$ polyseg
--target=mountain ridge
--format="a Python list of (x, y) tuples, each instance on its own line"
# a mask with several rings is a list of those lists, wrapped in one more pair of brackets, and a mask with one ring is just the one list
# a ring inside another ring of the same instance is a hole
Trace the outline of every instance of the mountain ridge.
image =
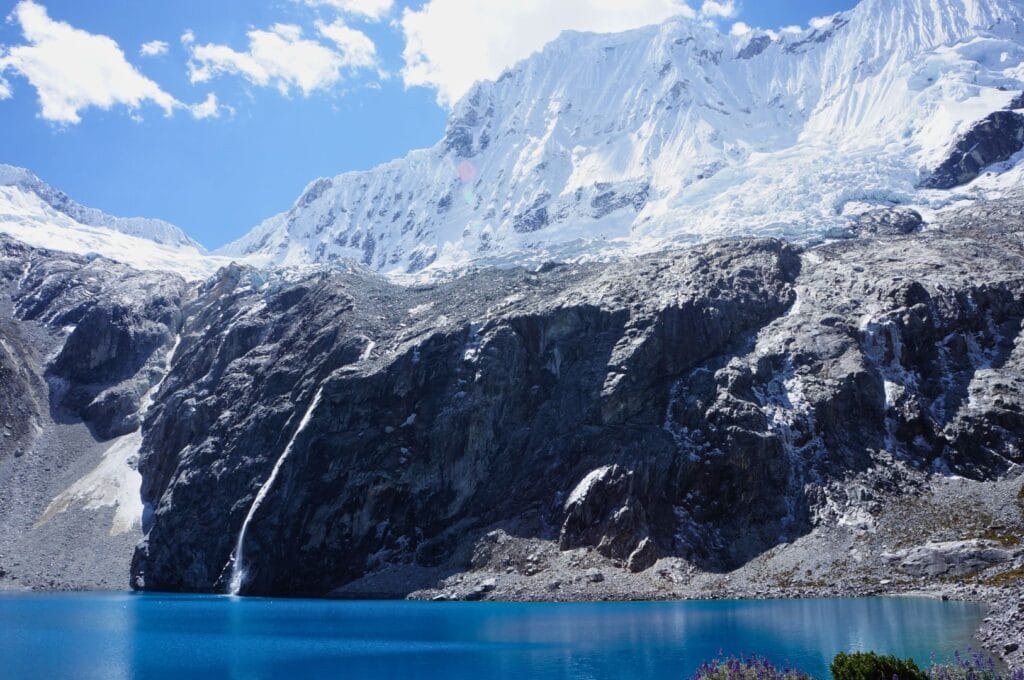
[(143, 238), (162, 245), (178, 247), (191, 247), (205, 254), (206, 249), (177, 226), (163, 220), (143, 217), (120, 217), (110, 215), (98, 209), (84, 206), (76, 201), (60, 190), (45, 182), (28, 169), (13, 165), (0, 164), (0, 186), (8, 187), (15, 186), (21, 189), (35, 194), (56, 210), (84, 225), (109, 228), (134, 237)]
[(53, 187), (25, 168), (0, 164), (0, 231), (28, 245), (81, 255), (108, 257), (144, 271), (171, 271), (193, 280), (206, 278), (231, 261), (210, 255), (205, 248), (176, 226), (160, 219), (116, 217), (78, 203), (62, 191)]
[(452, 110), (443, 139), (435, 145), (375, 168), (312, 181), (290, 210), (268, 219), (243, 238), (218, 251), (264, 266), (330, 262), (353, 257), (382, 272), (396, 274), (494, 261), (637, 252), (729, 235), (768, 235), (809, 239), (846, 225), (861, 203), (911, 204), (925, 211), (943, 208), (955, 200), (950, 194), (922, 191), (919, 184), (940, 165), (954, 140), (1024, 90), (1024, 6), (1016, 0), (867, 0), (797, 35), (758, 31), (735, 37), (683, 17), (620, 34), (566, 33), (492, 82), (478, 83)]

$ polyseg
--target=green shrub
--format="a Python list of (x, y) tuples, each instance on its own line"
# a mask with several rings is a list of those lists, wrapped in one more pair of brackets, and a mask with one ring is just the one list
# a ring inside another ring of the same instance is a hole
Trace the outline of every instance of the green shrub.
[(832, 660), (831, 669), (834, 680), (928, 680), (928, 675), (919, 668), (913, 660), (901, 660), (893, 656), (881, 656), (873, 653), (856, 653), (852, 654), (840, 653)]

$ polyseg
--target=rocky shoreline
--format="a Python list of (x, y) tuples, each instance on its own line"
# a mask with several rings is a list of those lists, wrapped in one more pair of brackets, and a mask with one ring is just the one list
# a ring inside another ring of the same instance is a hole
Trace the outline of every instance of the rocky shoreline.
[[(479, 601), (515, 603), (554, 603), (670, 601), (814, 599), (877, 597), (926, 597), (982, 604), (988, 611), (975, 637), (980, 648), (997, 659), (1010, 671), (1024, 668), (1024, 580), (1004, 586), (960, 584), (936, 584), (921, 586), (867, 585), (838, 587), (820, 586), (800, 586), (772, 591), (735, 587), (721, 582), (718, 589), (698, 590), (674, 587), (655, 587), (639, 592), (625, 592), (608, 589), (608, 584), (615, 584), (618, 567), (605, 564), (572, 576), (564, 583), (560, 578), (545, 582), (538, 588), (523, 588), (520, 581), (510, 580), (503, 574), (467, 573), (447, 578), (441, 587), (415, 591), (405, 598), (439, 603), (457, 601)], [(46, 583), (27, 587), (5, 579), (0, 574), (0, 594), (26, 592), (49, 593), (95, 591), (67, 585), (53, 578)], [(398, 593), (363, 591), (356, 586), (335, 595), (338, 599), (393, 599), (403, 597)], [(411, 578), (406, 569), (383, 577)], [(413, 578), (423, 578), (422, 572), (417, 571)]]

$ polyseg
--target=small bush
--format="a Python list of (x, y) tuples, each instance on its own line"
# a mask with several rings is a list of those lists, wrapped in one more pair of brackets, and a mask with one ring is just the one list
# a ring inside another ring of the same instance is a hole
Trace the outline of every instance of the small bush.
[(881, 656), (873, 653), (856, 653), (852, 654), (840, 653), (832, 660), (831, 669), (834, 680), (929, 680), (928, 675), (921, 670), (912, 659), (901, 660), (893, 656)]
[(812, 677), (800, 671), (786, 667), (779, 668), (763, 657), (739, 658), (731, 657), (717, 659), (701, 666), (694, 675), (694, 680), (813, 680)]

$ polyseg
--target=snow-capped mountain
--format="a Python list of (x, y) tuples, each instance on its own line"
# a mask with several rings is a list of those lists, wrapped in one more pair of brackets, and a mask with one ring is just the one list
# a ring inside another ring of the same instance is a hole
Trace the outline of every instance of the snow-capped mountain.
[[(927, 213), (960, 197), (997, 190), (1001, 181), (989, 177), (954, 192), (919, 187), (946, 158), (958, 138), (991, 113), (1008, 108), (1024, 87), (1024, 0), (864, 0), (858, 7), (800, 33), (728, 35), (695, 20), (676, 18), (661, 25), (614, 35), (567, 33), (493, 82), (479, 83), (452, 111), (443, 141), (367, 172), (355, 172), (313, 182), (289, 211), (271, 218), (221, 252), (265, 265), (285, 265), (356, 258), (381, 271), (397, 273), (495, 260), (633, 251), (726, 235), (761, 234), (812, 237), (848, 223), (849, 215), (875, 203), (914, 204)], [(1020, 168), (1001, 180), (1019, 182)]]
[(203, 251), (203, 247), (184, 233), (181, 229), (163, 220), (144, 218), (127, 218), (110, 216), (97, 209), (85, 207), (76, 202), (64, 193), (48, 185), (28, 170), (13, 166), (0, 164), (0, 186), (7, 188), (15, 188), (24, 193), (33, 194), (51, 208), (83, 225), (111, 229), (134, 237), (146, 239), (162, 245), (177, 247), (186, 247)]
[(200, 244), (191, 239), (179, 228), (162, 220), (115, 217), (81, 205), (25, 169), (7, 165), (0, 165), (0, 231), (32, 246), (79, 254), (95, 254), (126, 263), (139, 269), (175, 271), (189, 278), (204, 278), (226, 263), (224, 259), (209, 256)]

